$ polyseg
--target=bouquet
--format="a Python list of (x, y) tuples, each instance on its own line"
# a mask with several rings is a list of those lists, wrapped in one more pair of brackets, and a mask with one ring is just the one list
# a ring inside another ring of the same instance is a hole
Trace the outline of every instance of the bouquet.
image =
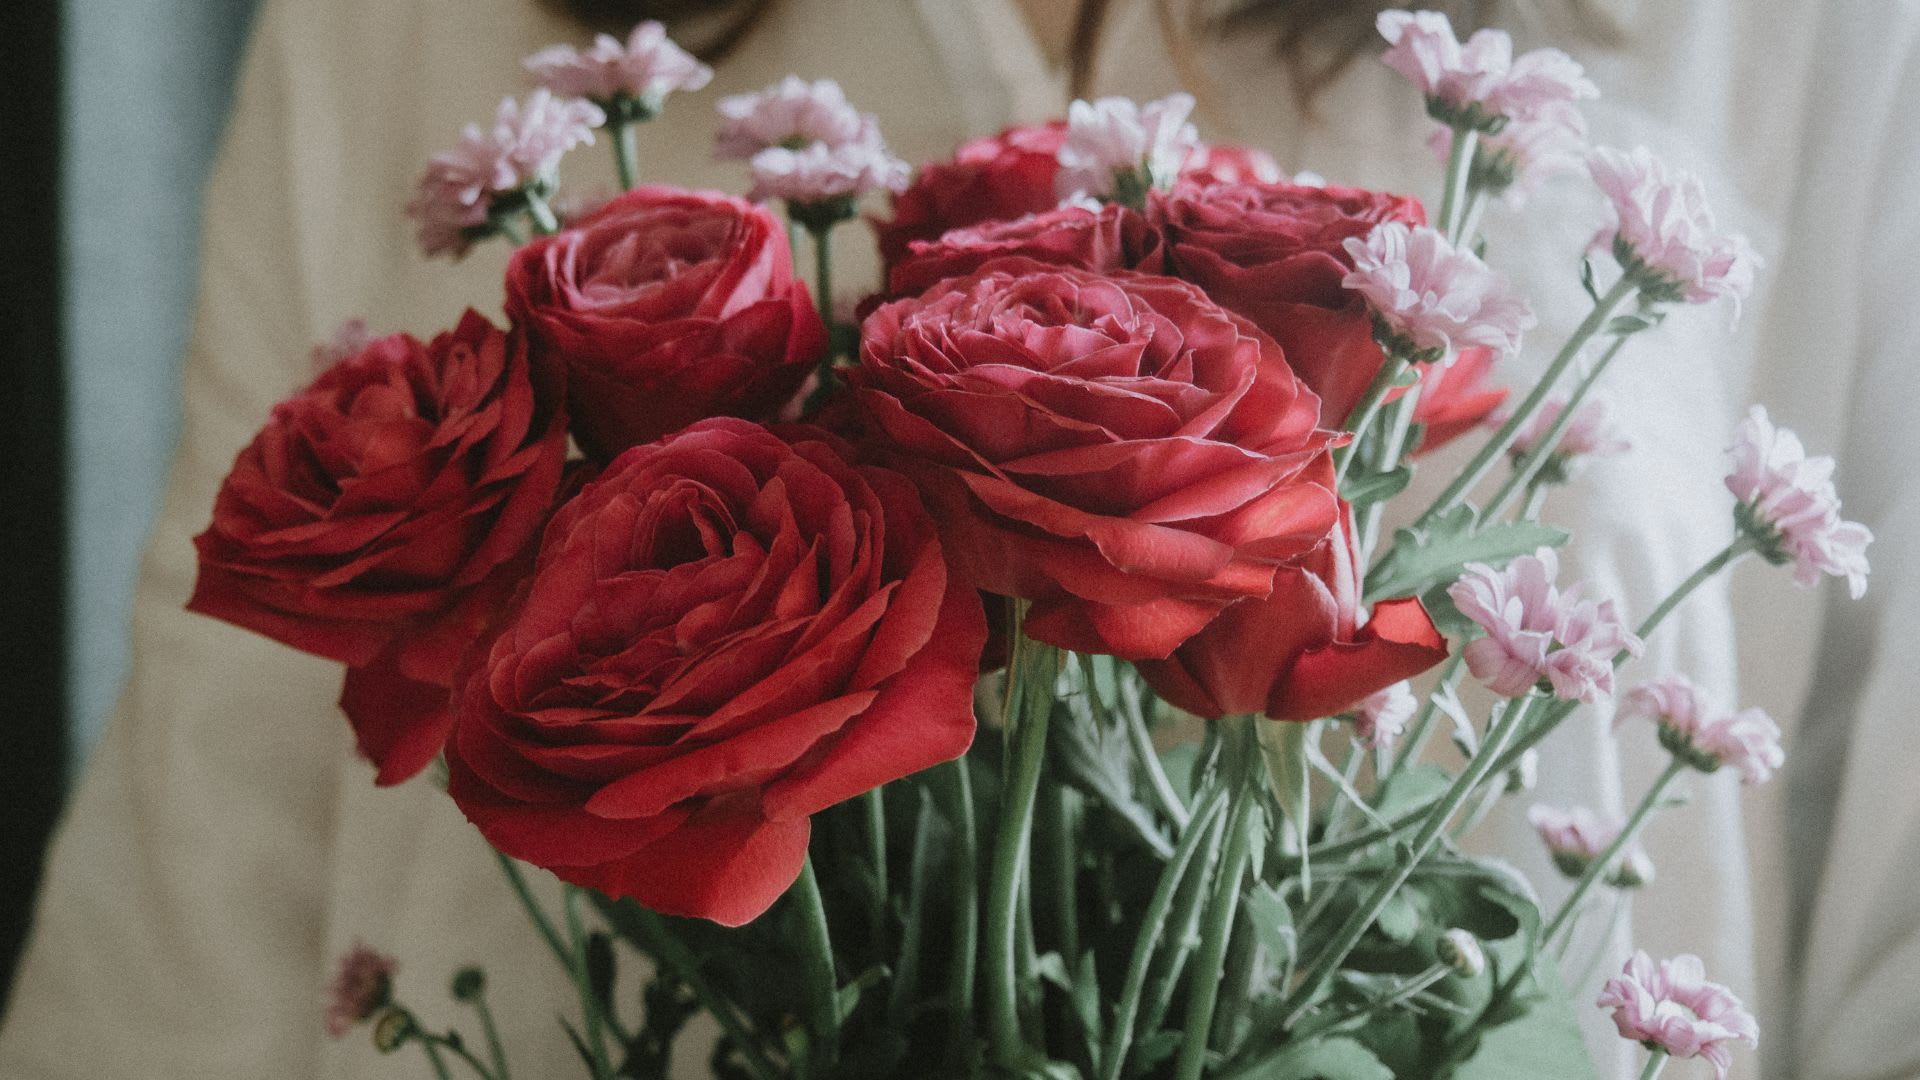
[[(1868, 530), (1841, 518), (1831, 468), (1756, 408), (1732, 435), (1726, 547), (1638, 619), (1559, 575), (1567, 532), (1540, 519), (1546, 495), (1622, 445), (1594, 391), (1618, 353), (1679, 305), (1742, 301), (1759, 260), (1715, 222), (1698, 181), (1643, 150), (1587, 149), (1578, 102), (1598, 92), (1570, 57), (1483, 30), (1461, 44), (1442, 15), (1387, 11), (1385, 60), (1423, 95), (1441, 168), (1439, 203), (1283, 175), (1263, 152), (1199, 143), (1187, 99), (1075, 101), (1065, 120), (982, 137), (914, 175), (833, 82), (793, 79), (721, 102), (717, 151), (750, 174), (747, 198), (640, 182), (635, 128), (711, 75), (654, 25), (529, 60), (540, 86), (431, 162), (410, 212), (431, 255), (507, 240), (506, 328), (471, 310), (437, 338), (345, 336), (239, 457), (201, 537), (193, 608), (346, 665), (341, 706), (381, 785), (429, 772), (499, 854), (505, 882), (579, 990), (568, 1027), (588, 1077), (664, 1077), (691, 1016), (717, 1021), (714, 1077), (1320, 1078), (1593, 1076), (1572, 1010), (1604, 1008), (1655, 1076), (1670, 1058), (1705, 1058), (1724, 1078), (1734, 1044), (1757, 1041), (1754, 1017), (1692, 957), (1637, 954), (1593, 996), (1596, 962), (1567, 952), (1573, 925), (1652, 876), (1638, 839), (1687, 774), (1729, 769), (1758, 784), (1782, 764), (1778, 728), (1761, 712), (1711, 700), (1677, 671), (1621, 686), (1618, 672), (1696, 588), (1749, 554), (1864, 591)], [(1464, 853), (1457, 841), (1503, 798), (1526, 790), (1534, 747), (1581, 708), (1619, 697), (1624, 738), (1658, 738), (1672, 762), (1625, 820), (1541, 805), (1530, 816), (1572, 891), (1551, 906), (1510, 866)], [(1535, 324), (1524, 296), (1485, 261), (1481, 216), (1582, 163), (1612, 212), (1578, 269), (1591, 312), (1514, 401), (1491, 378)], [(342, 960), (327, 1021), (336, 1035), (364, 1023), (381, 1049), (423, 1051), (439, 1074), (510, 1080), (479, 968), (453, 974), (480, 1035), (428, 1028), (405, 1002), (391, 957), (364, 947)], [(836, 306), (828, 239), (884, 191), (892, 212), (872, 221), (886, 276), (857, 306)], [(592, 206), (558, 186), (565, 155), (610, 142), (625, 190)], [(1413, 472), (1457, 440), (1439, 494), (1409, 506)], [(530, 866), (565, 883), (559, 908), (540, 900)]]

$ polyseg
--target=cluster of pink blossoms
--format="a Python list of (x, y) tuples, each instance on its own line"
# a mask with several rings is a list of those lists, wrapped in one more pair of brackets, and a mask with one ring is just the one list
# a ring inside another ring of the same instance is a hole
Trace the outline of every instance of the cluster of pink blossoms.
[(557, 95), (590, 99), (611, 113), (634, 109), (643, 117), (656, 113), (667, 95), (676, 91), (696, 91), (709, 84), (713, 70), (670, 40), (662, 23), (649, 20), (636, 27), (625, 41), (601, 33), (585, 51), (568, 45), (554, 45), (531, 56), (524, 63), (544, 87)]
[(583, 99), (558, 97), (542, 86), (521, 101), (510, 98), (502, 101), (491, 129), (469, 123), (456, 147), (432, 158), (406, 211), (416, 221), (418, 243), (427, 255), (463, 255), (475, 237), (489, 228), (495, 201), (533, 186), (552, 188), (561, 158), (576, 146), (594, 143), (594, 130), (606, 122), (602, 108)]
[(1534, 555), (1515, 558), (1503, 571), (1475, 562), (1447, 592), (1461, 613), (1485, 630), (1487, 635), (1468, 644), (1462, 652), (1470, 672), (1495, 693), (1519, 698), (1545, 681), (1556, 697), (1590, 703), (1612, 696), (1614, 685), (1613, 657), (1622, 651), (1637, 657), (1644, 649), (1642, 641), (1624, 624), (1612, 600), (1582, 600), (1579, 585), (1562, 592), (1555, 583), (1558, 573), (1557, 555), (1544, 547)]
[(1408, 681), (1402, 680), (1370, 695), (1359, 703), (1353, 711), (1353, 737), (1361, 745), (1370, 749), (1392, 744), (1402, 734), (1418, 707), (1418, 702)]
[(1865, 524), (1843, 520), (1833, 477), (1835, 462), (1828, 456), (1808, 457), (1800, 440), (1792, 431), (1774, 426), (1763, 407), (1755, 405), (1739, 426), (1729, 451), (1734, 461), (1725, 484), (1738, 501), (1737, 521), (1771, 562), (1795, 564), (1794, 582), (1802, 587), (1813, 587), (1823, 574), (1846, 578), (1852, 598), (1864, 596), (1869, 568), (1866, 551), (1874, 536)]
[(1715, 710), (1702, 690), (1685, 676), (1670, 675), (1642, 684), (1629, 693), (1619, 720), (1642, 716), (1657, 723), (1661, 744), (1682, 760), (1706, 773), (1724, 766), (1737, 770), (1747, 784), (1765, 783), (1784, 762), (1780, 728), (1762, 709), (1752, 707), (1728, 713)]
[(725, 97), (717, 104), (724, 121), (717, 136), (715, 154), (718, 159), (748, 161), (753, 183), (750, 198), (761, 201), (778, 198), (799, 206), (850, 201), (875, 190), (903, 191), (911, 168), (887, 149), (874, 118), (853, 108), (838, 83), (828, 78), (811, 82), (791, 75), (759, 92)]
[[(1528, 821), (1546, 846), (1557, 869), (1569, 878), (1580, 878), (1592, 863), (1618, 838), (1624, 823), (1618, 818), (1603, 819), (1586, 807), (1563, 808), (1536, 804), (1528, 810)], [(1637, 840), (1629, 842), (1619, 857), (1620, 863), (1608, 876), (1608, 883), (1620, 888), (1635, 888), (1652, 882), (1655, 868), (1643, 847)]]
[(1628, 152), (1602, 147), (1592, 151), (1587, 162), (1592, 178), (1608, 199), (1614, 220), (1600, 231), (1595, 246), (1611, 247), (1627, 272), (1653, 276), (1643, 284), (1643, 297), (1703, 304), (1724, 296), (1733, 302), (1736, 319), (1742, 302), (1751, 290), (1761, 261), (1744, 236), (1720, 230), (1699, 179), (1684, 170), (1672, 169), (1643, 146)]
[(1343, 243), (1355, 266), (1341, 284), (1362, 294), (1390, 331), (1414, 352), (1448, 352), (1459, 348), (1483, 346), (1505, 355), (1518, 350), (1522, 334), (1536, 323), (1530, 307), (1509, 282), (1470, 251), (1456, 247), (1435, 229), (1390, 221), (1376, 226), (1364, 239), (1350, 238)]
[(1585, 76), (1582, 67), (1563, 51), (1549, 48), (1533, 50), (1515, 57), (1510, 35), (1490, 28), (1475, 32), (1465, 44), (1459, 41), (1447, 16), (1439, 12), (1388, 10), (1378, 16), (1376, 28), (1390, 45), (1382, 60), (1425, 94), (1431, 113), (1449, 125), (1498, 131), (1506, 123), (1530, 123), (1562, 114), (1575, 100), (1598, 97), (1598, 88)]
[(1196, 127), (1189, 120), (1196, 101), (1189, 94), (1177, 93), (1142, 105), (1124, 97), (1104, 97), (1091, 101), (1077, 100), (1070, 104), (1066, 137), (1057, 154), (1061, 166), (1056, 178), (1056, 190), (1063, 201), (1115, 198), (1133, 202), (1153, 187), (1169, 187), (1184, 165), (1201, 151)]
[(1608, 980), (1596, 1004), (1611, 1011), (1619, 1035), (1677, 1058), (1700, 1058), (1710, 1062), (1720, 1080), (1726, 1079), (1732, 1058), (1731, 1044), (1740, 1041), (1758, 1047), (1758, 1022), (1731, 989), (1705, 979), (1704, 966), (1698, 957), (1687, 953), (1656, 964), (1645, 951), (1635, 951), (1621, 974)]

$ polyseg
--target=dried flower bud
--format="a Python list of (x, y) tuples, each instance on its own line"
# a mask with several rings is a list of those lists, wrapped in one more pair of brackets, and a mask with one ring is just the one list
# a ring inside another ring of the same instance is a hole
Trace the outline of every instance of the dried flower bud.
[(402, 1047), (418, 1033), (418, 1028), (411, 1014), (405, 1010), (397, 1007), (390, 1007), (385, 1009), (376, 1017), (372, 1031), (372, 1041), (376, 1049), (383, 1053), (390, 1053)]
[(456, 1000), (466, 1002), (478, 999), (484, 994), (486, 987), (486, 979), (484, 971), (475, 965), (459, 969), (453, 976), (450, 993)]
[(1441, 935), (1436, 948), (1439, 959), (1461, 977), (1468, 978), (1477, 977), (1485, 971), (1486, 961), (1484, 952), (1477, 938), (1465, 929), (1454, 928), (1448, 930)]

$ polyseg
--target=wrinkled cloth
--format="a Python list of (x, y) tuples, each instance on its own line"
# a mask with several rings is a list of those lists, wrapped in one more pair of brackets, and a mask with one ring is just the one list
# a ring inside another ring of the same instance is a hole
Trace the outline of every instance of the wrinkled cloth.
[[(306, 352), (346, 318), (363, 314), (376, 332), (443, 330), (467, 304), (492, 307), (507, 253), (494, 244), (454, 268), (417, 257), (400, 211), (426, 158), (523, 83), (518, 60), (549, 41), (586, 38), (523, 0), (467, 0), (455, 20), (431, 0), (266, 1), (209, 201), (200, 311), (186, 372), (184, 437), (136, 599), (133, 675), (55, 843), (34, 936), (0, 1040), (0, 1076), (29, 1080), (131, 1075), (221, 1080), (431, 1076), (418, 1055), (381, 1059), (363, 1037), (327, 1040), (322, 1017), (332, 964), (358, 940), (400, 957), (399, 990), (435, 1026), (462, 1020), (443, 990), (455, 967), (483, 960), (517, 1072), (574, 1076), (579, 1065), (552, 1015), (567, 986), (510, 896), (481, 838), (428, 782), (377, 791), (335, 706), (339, 668), (182, 609), (192, 584), (192, 535), (205, 524), (219, 480), (275, 402), (310, 377)], [(1527, 46), (1561, 44), (1587, 65), (1606, 96), (1589, 106), (1596, 141), (1650, 147), (1702, 175), (1723, 223), (1747, 231), (1770, 266), (1735, 337), (1721, 309), (1688, 309), (1624, 352), (1605, 381), (1633, 453), (1594, 464), (1549, 510), (1582, 534), (1569, 570), (1638, 617), (1729, 537), (1722, 450), (1749, 400), (1763, 400), (1817, 452), (1837, 452), (1846, 511), (1882, 535), (1867, 599), (1795, 590), (1782, 570), (1743, 564), (1737, 603), (1722, 582), (1680, 610), (1622, 683), (1682, 669), (1724, 700), (1767, 707), (1788, 728), (1785, 776), (1743, 793), (1732, 776), (1692, 778), (1688, 822), (1655, 822), (1646, 843), (1660, 869), (1599, 971), (1618, 968), (1631, 940), (1656, 955), (1698, 952), (1713, 976), (1759, 1007), (1768, 1075), (1825, 1080), (1920, 1076), (1920, 901), (1920, 794), (1908, 777), (1920, 743), (1910, 710), (1920, 691), (1909, 644), (1920, 631), (1920, 490), (1891, 445), (1920, 386), (1920, 308), (1909, 295), (1920, 275), (1920, 128), (1903, 108), (1920, 99), (1920, 5), (1862, 0), (1603, 0), (1582, 37), (1538, 14), (1492, 13)], [(739, 166), (709, 163), (713, 101), (792, 72), (836, 76), (908, 161), (944, 156), (959, 140), (1063, 111), (1064, 97), (1009, 0), (786, 0), (700, 94), (680, 95), (640, 137), (646, 178), (743, 191)], [(1203, 138), (1268, 147), (1287, 168), (1430, 196), (1439, 188), (1418, 96), (1387, 68), (1361, 59), (1302, 117), (1267, 41), (1250, 38), (1169, 50), (1157, 0), (1116, 0), (1095, 91), (1147, 98), (1191, 88)], [(1599, 196), (1574, 176), (1546, 184), (1525, 223), (1491, 210), (1489, 260), (1528, 290), (1543, 323), (1504, 377), (1531, 370), (1584, 313), (1574, 259), (1602, 219)], [(1545, 748), (1540, 791), (1493, 820), (1483, 846), (1523, 864), (1554, 900), (1561, 889), (1522, 814), (1529, 800), (1621, 811), (1665, 764), (1653, 737), (1614, 739), (1606, 710), (1586, 711)], [(1573, 994), (1610, 1071), (1624, 1072), (1635, 1054), (1592, 1007), (1599, 977)], [(843, 282), (878, 275), (868, 236), (850, 227), (835, 237)], [(611, 178), (602, 147), (568, 159), (570, 178)], [(1735, 1069), (1758, 1074), (1753, 1052), (1739, 1050)], [(1575, 941), (1574, 958), (1601, 944), (1591, 932)]]

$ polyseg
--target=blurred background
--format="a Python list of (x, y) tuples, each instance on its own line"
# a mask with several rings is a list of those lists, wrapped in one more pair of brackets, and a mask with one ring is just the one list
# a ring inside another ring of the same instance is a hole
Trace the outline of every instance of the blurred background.
[(0, 514), (0, 633), (13, 705), (5, 775), (0, 780), (0, 1006), (17, 956), (46, 838), (67, 787), (83, 763), (126, 672), (129, 607), (140, 553), (160, 501), (177, 432), (177, 375), (189, 328), (203, 187), (257, 0), (27, 0), (0, 14), (0, 66), (19, 90), (9, 104), (0, 235), (0, 376), (6, 380), (7, 423), (0, 425), (0, 487), (9, 503)]

